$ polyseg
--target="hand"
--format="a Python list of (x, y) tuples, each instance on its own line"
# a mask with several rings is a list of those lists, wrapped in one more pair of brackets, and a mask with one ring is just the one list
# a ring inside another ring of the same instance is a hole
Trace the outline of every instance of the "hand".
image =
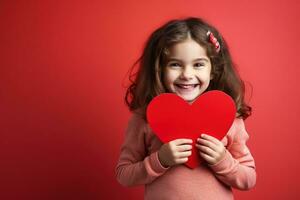
[(204, 134), (202, 134), (200, 139), (199, 137), (197, 140), (198, 143), (194, 146), (199, 149), (199, 153), (201, 157), (211, 165), (215, 164), (224, 158), (226, 152), (226, 148), (224, 147), (223, 143), (214, 137)]
[(192, 145), (190, 145), (193, 141), (190, 139), (177, 139), (172, 141), (171, 141), (162, 145), (158, 153), (158, 157), (161, 163), (164, 167), (168, 167), (179, 164), (182, 164), (188, 161), (188, 158), (191, 154)]

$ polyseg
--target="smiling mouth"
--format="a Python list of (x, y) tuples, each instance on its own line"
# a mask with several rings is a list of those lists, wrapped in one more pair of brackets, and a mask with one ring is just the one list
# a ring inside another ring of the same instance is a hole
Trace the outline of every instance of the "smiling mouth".
[(192, 89), (198, 86), (200, 84), (173, 84), (179, 88), (184, 89)]

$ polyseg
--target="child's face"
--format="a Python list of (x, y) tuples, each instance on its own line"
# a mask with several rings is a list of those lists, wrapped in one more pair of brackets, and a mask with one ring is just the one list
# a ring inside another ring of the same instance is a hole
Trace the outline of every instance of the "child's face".
[(211, 64), (210, 60), (207, 55), (205, 49), (192, 39), (188, 39), (183, 42), (178, 43), (169, 48), (169, 53), (167, 63), (163, 70), (163, 81), (164, 85), (169, 92), (175, 93), (181, 97), (188, 102), (192, 102), (201, 94), (208, 88), (211, 78)]

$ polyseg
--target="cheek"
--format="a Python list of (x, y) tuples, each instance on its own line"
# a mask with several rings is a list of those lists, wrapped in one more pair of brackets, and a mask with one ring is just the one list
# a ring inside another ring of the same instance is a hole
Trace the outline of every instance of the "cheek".
[(207, 70), (200, 73), (198, 75), (199, 78), (204, 81), (210, 81), (212, 76), (211, 74), (211, 70), (207, 69)]
[(169, 85), (173, 83), (176, 79), (177, 75), (176, 77), (176, 73), (166, 70), (163, 76), (163, 81), (165, 85)]

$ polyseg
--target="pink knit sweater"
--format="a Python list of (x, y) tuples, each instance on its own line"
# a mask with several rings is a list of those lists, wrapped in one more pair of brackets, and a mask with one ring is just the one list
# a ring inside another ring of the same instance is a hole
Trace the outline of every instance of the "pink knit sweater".
[(249, 137), (245, 129), (243, 120), (238, 118), (235, 119), (233, 124), (227, 134), (222, 141), (227, 150), (225, 158), (213, 165), (203, 164), (193, 170), (183, 165), (179, 165), (167, 168), (163, 167), (158, 159), (158, 151), (161, 147), (162, 143), (153, 132), (141, 115), (134, 113), (130, 119), (127, 127), (125, 140), (121, 148), (121, 152), (118, 163), (116, 167), (116, 173), (117, 179), (122, 185), (126, 186), (145, 185), (145, 199), (151, 200), (222, 200), (233, 199), (231, 187), (241, 190), (247, 190), (255, 186), (256, 180), (256, 173), (254, 160), (246, 144)]

